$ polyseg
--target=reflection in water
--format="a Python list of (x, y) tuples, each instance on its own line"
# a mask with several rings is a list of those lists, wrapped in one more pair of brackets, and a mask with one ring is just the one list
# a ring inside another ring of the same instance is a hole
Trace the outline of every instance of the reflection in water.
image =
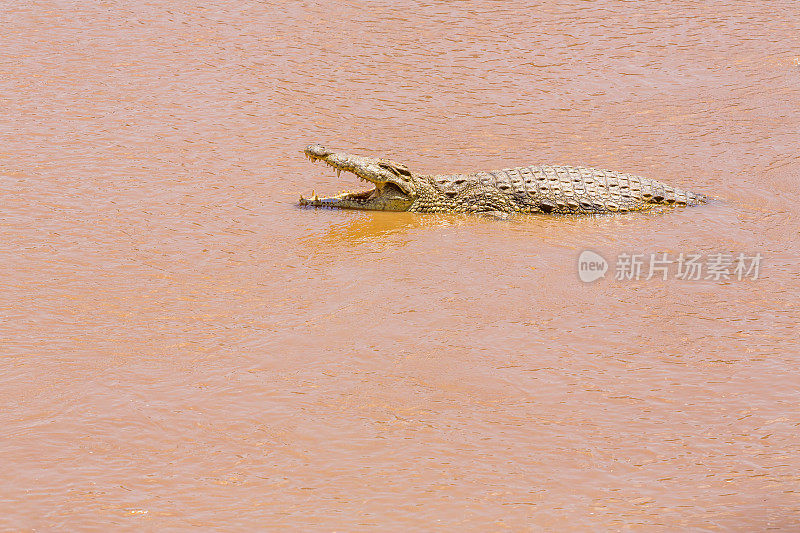
[[(354, 211), (348, 213), (348, 219), (344, 222), (334, 222), (320, 235), (310, 236), (303, 238), (303, 242), (308, 245), (315, 244), (323, 245), (327, 247), (346, 247), (355, 243), (380, 240), (388, 235), (404, 233), (408, 230), (430, 225), (429, 221), (410, 213), (392, 213), (372, 211)], [(303, 212), (310, 208), (302, 208)], [(304, 216), (301, 212), (299, 216)]]
[[(393, 245), (404, 245), (418, 229), (433, 230), (456, 226), (472, 222), (477, 218), (464, 215), (423, 214), (402, 212), (358, 211), (345, 211), (346, 222), (333, 222), (319, 235), (304, 236), (300, 241), (307, 246), (321, 246), (327, 249), (347, 248), (356, 244), (386, 241), (390, 236)], [(339, 218), (343, 211), (331, 213), (331, 219)], [(316, 208), (301, 208), (305, 210)], [(328, 210), (320, 209), (323, 213)]]

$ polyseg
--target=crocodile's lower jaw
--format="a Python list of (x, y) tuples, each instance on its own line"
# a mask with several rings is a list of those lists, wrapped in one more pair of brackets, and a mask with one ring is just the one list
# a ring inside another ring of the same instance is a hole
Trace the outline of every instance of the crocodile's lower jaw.
[(372, 189), (366, 191), (342, 193), (335, 196), (321, 198), (312, 193), (312, 198), (306, 198), (301, 195), (299, 202), (301, 206), (324, 207), (342, 209), (379, 210), (388, 211), (407, 211), (413, 201), (395, 186), (391, 184), (381, 184)]
[(301, 206), (324, 207), (346, 209), (366, 209), (370, 198), (376, 193), (377, 189), (364, 191), (351, 193), (342, 193), (338, 195), (329, 197), (319, 197), (313, 192), (312, 197), (306, 198), (301, 195), (299, 202)]

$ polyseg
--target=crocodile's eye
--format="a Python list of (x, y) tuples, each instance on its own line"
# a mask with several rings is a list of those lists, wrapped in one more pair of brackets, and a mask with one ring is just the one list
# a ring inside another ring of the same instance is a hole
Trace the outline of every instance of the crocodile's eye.
[(411, 174), (409, 170), (402, 166), (389, 163), (385, 162), (380, 162), (379, 165), (380, 167), (390, 171), (397, 175), (409, 176), (410, 178)]

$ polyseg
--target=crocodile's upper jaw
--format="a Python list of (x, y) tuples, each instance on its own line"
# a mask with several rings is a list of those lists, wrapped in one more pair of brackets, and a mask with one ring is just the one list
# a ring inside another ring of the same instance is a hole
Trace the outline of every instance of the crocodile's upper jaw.
[(395, 211), (407, 211), (416, 198), (412, 175), (405, 166), (393, 161), (356, 156), (329, 150), (319, 145), (309, 145), (303, 152), (312, 162), (323, 161), (336, 170), (338, 175), (343, 171), (351, 172), (361, 179), (375, 184), (374, 189), (358, 192), (344, 193), (334, 196), (321, 198), (312, 192), (312, 198), (300, 197), (300, 205), (307, 206), (353, 209)]

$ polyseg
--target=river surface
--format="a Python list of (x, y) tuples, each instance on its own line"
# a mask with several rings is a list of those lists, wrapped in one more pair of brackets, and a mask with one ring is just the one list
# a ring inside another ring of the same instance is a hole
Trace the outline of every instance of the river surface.
[[(271, 2), (31, 0), (0, 7), (0, 201), (0, 530), (113, 530), (502, 531), (797, 531), (800, 527), (800, 195), (800, 7), (796, 1), (641, 2)], [(464, 172), (545, 163), (601, 167), (647, 176), (714, 197), (705, 206), (617, 216), (491, 218), (301, 209), (298, 197), (361, 188), (359, 180), (305, 160), (300, 151), (310, 143), (401, 161), (418, 172)], [(590, 283), (579, 277), (579, 255), (588, 249), (608, 265), (604, 277)], [(706, 270), (681, 277), (679, 260), (691, 257)], [(669, 269), (649, 271), (664, 257)]]

